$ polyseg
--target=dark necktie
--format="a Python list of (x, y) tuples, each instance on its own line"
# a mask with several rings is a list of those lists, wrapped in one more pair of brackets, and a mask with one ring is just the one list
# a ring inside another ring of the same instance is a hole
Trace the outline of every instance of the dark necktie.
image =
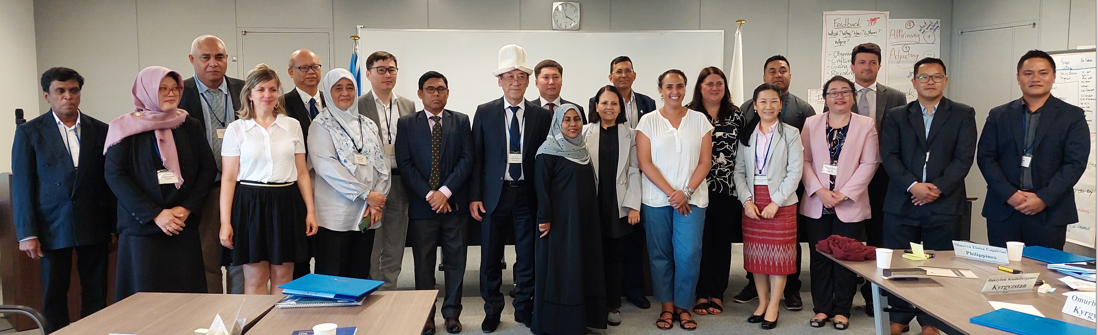
[(547, 109), (549, 110), (550, 114), (550, 118), (552, 118), (555, 111), (556, 106), (555, 104), (550, 102), (551, 103), (547, 103)]
[(309, 101), (309, 116), (310, 120), (314, 119), (318, 114), (318, 111), (316, 107), (316, 99), (312, 97)]
[(431, 130), (431, 166), (429, 183), (432, 190), (438, 189), (440, 182), (440, 160), (442, 136), (441, 121), (440, 116), (431, 116), (430, 119), (434, 124)]
[[(513, 115), (509, 129), (510, 144), (508, 154), (521, 152), (521, 136), (519, 118), (517, 114), (519, 107), (517, 106), (510, 106), (509, 108)], [(509, 164), (509, 173), (513, 181), (519, 181), (522, 174), (521, 164), (515, 163), (517, 164)]]

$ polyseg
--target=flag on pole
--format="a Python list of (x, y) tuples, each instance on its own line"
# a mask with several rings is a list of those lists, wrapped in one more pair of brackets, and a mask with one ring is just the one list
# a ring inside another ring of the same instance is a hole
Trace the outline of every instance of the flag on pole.
[(735, 33), (735, 43), (731, 68), (729, 72), (731, 76), (729, 88), (732, 96), (733, 103), (738, 104), (745, 102), (744, 94), (743, 73), (742, 37), (741, 33), (742, 25), (747, 21), (746, 20), (737, 20), (738, 27)]
[(349, 70), (353, 75), (356, 86), (356, 92), (357, 96), (361, 96), (362, 85), (361, 74), (359, 63), (359, 36), (354, 35), (350, 37), (353, 41), (353, 51), (351, 57), (350, 63)]

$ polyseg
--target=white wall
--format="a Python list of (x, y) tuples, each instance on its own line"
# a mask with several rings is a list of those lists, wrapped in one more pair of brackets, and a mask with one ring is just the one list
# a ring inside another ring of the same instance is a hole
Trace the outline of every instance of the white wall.
[(5, 79), (0, 81), (0, 92), (4, 93), (0, 101), (0, 135), (0, 151), (0, 171), (11, 171), (10, 162), (12, 143), (16, 127), (14, 123), (14, 109), (21, 108), (25, 111), (25, 118), (29, 120), (39, 114), (38, 103), (41, 98), (41, 91), (38, 84), (35, 41), (35, 30), (32, 0), (0, 0), (0, 45), (6, 46), (0, 54), (0, 64), (5, 65)]

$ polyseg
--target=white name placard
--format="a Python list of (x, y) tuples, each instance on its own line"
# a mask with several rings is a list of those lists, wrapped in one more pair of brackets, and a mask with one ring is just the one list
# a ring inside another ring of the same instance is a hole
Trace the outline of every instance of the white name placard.
[(1074, 316), (1093, 322), (1096, 321), (1096, 300), (1093, 295), (1079, 294), (1070, 294), (1065, 302), (1062, 313)]
[(953, 244), (955, 256), (958, 257), (997, 264), (1008, 264), (1009, 260), (1006, 247), (1005, 248), (954, 240)]
[(1026, 273), (1024, 274), (995, 276), (989, 277), (982, 290), (982, 293), (1001, 293), (1025, 291), (1031, 292), (1040, 273)]

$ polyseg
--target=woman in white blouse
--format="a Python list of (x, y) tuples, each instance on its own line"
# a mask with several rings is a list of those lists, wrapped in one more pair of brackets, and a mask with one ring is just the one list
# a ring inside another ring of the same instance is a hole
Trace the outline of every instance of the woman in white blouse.
[(679, 70), (671, 69), (658, 76), (659, 91), (664, 104), (656, 113), (645, 114), (638, 123), (636, 136), (637, 156), (644, 179), (642, 183), (642, 204), (651, 269), (654, 297), (662, 303), (662, 311), (656, 323), (659, 329), (671, 329), (673, 320), (679, 320), (681, 329), (695, 330), (698, 324), (691, 318), (689, 309), (692, 305), (699, 273), (705, 210), (708, 205), (708, 187), (705, 179), (711, 167), (712, 155), (712, 125), (702, 113), (683, 107), (687, 77)]
[(244, 265), (245, 294), (282, 294), (279, 286), (292, 280), (294, 263), (307, 261), (306, 236), (315, 234), (317, 229), (311, 183), (306, 165), (305, 144), (299, 123), (286, 115), (279, 98), (281, 85), (276, 72), (264, 64), (260, 64), (248, 74), (240, 99), (247, 102), (238, 113), (238, 119), (225, 128), (222, 150), (223, 162), (220, 201), (220, 240), (222, 245), (231, 250), (231, 265)]
[(350, 72), (337, 67), (325, 74), (321, 81), (326, 107), (313, 121), (309, 130), (309, 157), (316, 174), (315, 190), (318, 208), (319, 231), (314, 241), (314, 273), (364, 279), (368, 278), (376, 225), (381, 219), (387, 194), (390, 188), (390, 169), (381, 148), (376, 124), (369, 119), (358, 114), (356, 85)]

